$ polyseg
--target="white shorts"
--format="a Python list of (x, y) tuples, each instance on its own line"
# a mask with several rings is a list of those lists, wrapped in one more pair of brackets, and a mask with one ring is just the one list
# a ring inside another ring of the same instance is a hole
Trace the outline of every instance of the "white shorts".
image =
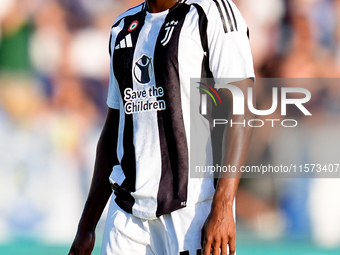
[(114, 200), (114, 194), (111, 200), (106, 222), (103, 239), (101, 254), (104, 255), (176, 255), (180, 254), (189, 255), (193, 255), (200, 254), (201, 244), (201, 229), (211, 209), (211, 200), (198, 203), (194, 206), (188, 206), (182, 209), (175, 211), (170, 214), (164, 215), (154, 220), (146, 220), (138, 218), (126, 212), (119, 207)]

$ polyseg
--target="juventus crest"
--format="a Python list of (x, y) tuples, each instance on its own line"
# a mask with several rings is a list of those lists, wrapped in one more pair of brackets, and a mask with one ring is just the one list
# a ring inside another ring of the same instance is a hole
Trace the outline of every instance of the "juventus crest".
[(166, 33), (164, 37), (161, 42), (161, 43), (164, 47), (170, 40), (175, 27), (178, 23), (178, 21), (171, 20), (173, 21), (166, 23), (165, 28)]

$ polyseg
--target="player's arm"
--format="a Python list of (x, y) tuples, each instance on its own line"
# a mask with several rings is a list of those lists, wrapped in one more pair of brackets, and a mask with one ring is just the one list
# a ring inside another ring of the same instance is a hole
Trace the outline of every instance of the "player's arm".
[[(211, 211), (202, 229), (202, 235), (203, 255), (210, 255), (211, 248), (213, 248), (213, 255), (218, 255), (221, 247), (221, 255), (227, 255), (228, 243), (229, 245), (229, 254), (234, 255), (235, 251), (236, 228), (233, 213), (233, 203), (240, 179), (241, 173), (222, 173), (218, 181), (212, 204)], [(226, 127), (224, 131), (222, 157), (222, 165), (227, 166), (229, 165), (236, 166), (236, 169), (240, 169), (245, 163), (252, 134), (252, 128), (246, 125), (246, 128), (242, 125), (233, 125), (233, 127)], [(234, 123), (237, 122), (246, 123), (255, 116), (249, 111), (247, 106), (245, 106), (245, 115), (228, 115), (232, 117)], [(253, 80), (249, 79), (233, 83), (241, 89), (245, 96), (248, 87), (253, 86)], [(229, 102), (232, 102), (231, 93), (223, 93)], [(229, 106), (230, 111), (233, 109)]]
[(95, 242), (95, 229), (108, 200), (112, 192), (109, 181), (110, 174), (114, 165), (118, 164), (118, 160), (116, 154), (116, 149), (118, 136), (119, 118), (119, 110), (109, 108), (105, 123), (97, 145), (96, 158), (93, 176), (90, 189), (87, 200), (85, 204), (81, 218), (78, 225), (77, 233), (70, 250), (69, 255), (90, 255), (93, 249)]

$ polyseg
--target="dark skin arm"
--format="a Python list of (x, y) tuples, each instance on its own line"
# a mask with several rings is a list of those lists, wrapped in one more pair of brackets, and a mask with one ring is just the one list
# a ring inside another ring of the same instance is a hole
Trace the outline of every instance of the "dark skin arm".
[(119, 163), (116, 154), (119, 120), (119, 110), (116, 110), (109, 108), (105, 123), (97, 146), (96, 158), (93, 176), (90, 189), (87, 200), (85, 204), (81, 218), (78, 225), (77, 233), (70, 250), (69, 255), (90, 255), (94, 247), (95, 241), (95, 229), (97, 224), (109, 198), (110, 198), (112, 192), (109, 181), (109, 177), (113, 166)]
[[(221, 255), (227, 255), (227, 246), (229, 243), (229, 255), (235, 255), (236, 227), (233, 214), (233, 203), (240, 179), (240, 173), (233, 174), (223, 173), (220, 177), (218, 181), (212, 204), (211, 211), (202, 229), (202, 245), (204, 255), (211, 255), (211, 249), (213, 249), (213, 255), (218, 255), (221, 248)], [(222, 165), (228, 166), (229, 164), (232, 166), (236, 166), (236, 169), (240, 169), (245, 163), (252, 134), (252, 128), (247, 126), (247, 123), (245, 128), (243, 125), (235, 125), (232, 127), (225, 128), (223, 138)], [(234, 122), (242, 122), (246, 119), (246, 123), (255, 116), (248, 111), (248, 107), (245, 105), (245, 115), (235, 115), (229, 114)], [(252, 79), (247, 79), (239, 82), (231, 83), (241, 89), (244, 95), (247, 95), (247, 88), (254, 85)], [(222, 92), (229, 102), (232, 100), (231, 93), (227, 91)]]

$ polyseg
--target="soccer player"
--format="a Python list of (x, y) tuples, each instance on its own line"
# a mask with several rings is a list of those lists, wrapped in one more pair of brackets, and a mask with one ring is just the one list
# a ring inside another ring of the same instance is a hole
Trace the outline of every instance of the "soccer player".
[[(215, 190), (213, 178), (189, 178), (189, 157), (195, 158), (207, 165), (212, 163), (209, 121), (202, 116), (196, 124), (203, 127), (204, 132), (201, 137), (194, 137), (190, 132), (190, 100), (197, 94), (190, 93), (190, 78), (233, 78), (232, 84), (239, 87), (245, 94), (248, 87), (253, 85), (254, 72), (248, 37), (247, 25), (233, 2), (229, 0), (147, 0), (119, 16), (112, 27), (110, 41), (111, 73), (107, 103), (109, 107), (107, 117), (98, 144), (94, 172), (89, 194), (78, 227), (77, 233), (69, 254), (74, 255), (91, 254), (95, 241), (95, 227), (109, 198), (112, 194), (102, 245), (102, 254), (117, 255), (154, 254), (158, 255), (197, 254), (235, 254), (235, 236), (236, 238), (233, 204), (240, 177), (230, 178), (219, 178)], [(236, 125), (225, 130), (223, 138), (223, 148), (222, 165), (231, 165), (240, 168), (245, 162), (252, 131), (248, 126)], [(247, 110), (243, 116), (233, 116), (233, 121), (245, 121), (252, 116)], [(200, 140), (202, 146), (190, 148), (190, 139)], [(231, 93), (225, 92), (225, 96), (230, 102), (232, 98)]]

